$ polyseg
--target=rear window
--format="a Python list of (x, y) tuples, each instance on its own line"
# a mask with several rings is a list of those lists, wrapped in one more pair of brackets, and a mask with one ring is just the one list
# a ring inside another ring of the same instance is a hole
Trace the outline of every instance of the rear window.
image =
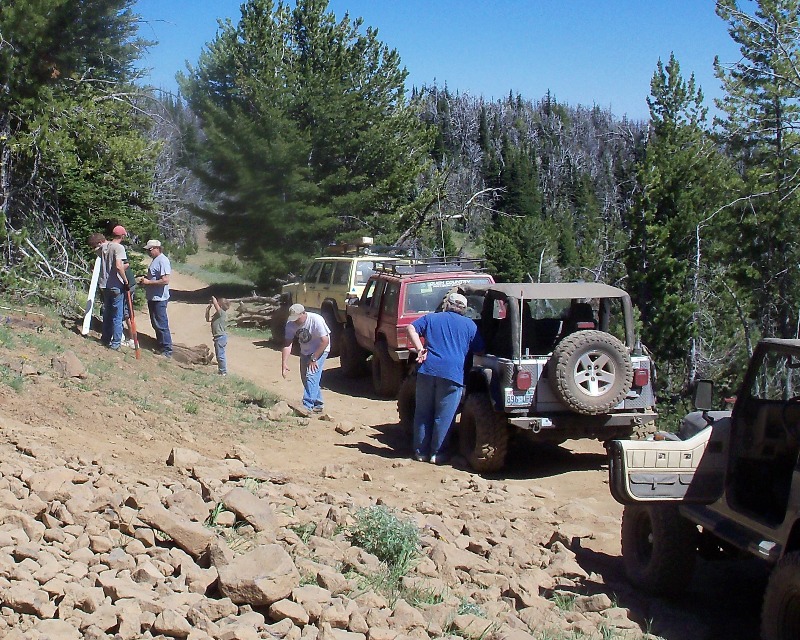
[(358, 285), (365, 285), (370, 276), (374, 273), (373, 266), (373, 260), (358, 260), (356, 268), (356, 274), (355, 283)]
[(455, 287), (465, 285), (476, 287), (484, 286), (491, 283), (491, 279), (484, 277), (456, 278), (411, 283), (407, 284), (404, 308), (404, 313), (425, 313), (435, 311), (446, 294)]

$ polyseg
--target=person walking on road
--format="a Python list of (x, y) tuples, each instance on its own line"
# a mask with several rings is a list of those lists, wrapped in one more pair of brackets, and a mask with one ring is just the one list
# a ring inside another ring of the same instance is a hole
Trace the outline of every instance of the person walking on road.
[[(467, 299), (459, 293), (451, 293), (446, 296), (442, 312), (423, 315), (407, 327), (408, 338), (417, 351), (417, 362), (419, 366), (417, 375), (413, 443), (415, 460), (441, 464), (447, 461), (448, 455), (448, 437), (462, 394), (465, 367), (469, 354), (482, 352), (484, 347), (482, 338), (478, 332), (476, 323), (463, 315), (467, 308)], [(422, 344), (421, 337), (425, 339), (425, 345)]]
[(112, 231), (111, 241), (103, 242), (99, 239), (104, 236), (93, 236), (89, 241), (94, 243), (101, 259), (101, 268), (98, 281), (98, 287), (102, 291), (103, 305), (103, 312), (101, 338), (102, 344), (114, 350), (119, 350), (121, 346), (123, 327), (123, 299), (128, 289), (128, 283), (125, 272), (125, 263), (127, 256), (125, 248), (122, 244), (122, 240), (127, 236), (127, 232), (123, 226), (117, 224)]
[(161, 354), (168, 358), (172, 357), (173, 347), (167, 312), (167, 304), (170, 296), (169, 283), (171, 268), (169, 259), (163, 254), (160, 240), (151, 239), (146, 242), (145, 249), (153, 260), (148, 268), (147, 275), (139, 280), (139, 284), (144, 286), (146, 295), (151, 324), (154, 330), (158, 349)]
[(330, 345), (330, 329), (321, 315), (306, 311), (302, 304), (292, 304), (289, 309), (289, 314), (284, 333), (284, 346), (282, 350), (282, 375), (285, 379), (289, 370), (288, 362), (294, 338), (298, 340), (300, 348), (300, 372), (304, 390), (302, 401), (304, 408), (315, 413), (322, 413), (324, 406), (321, 390), (321, 380), (324, 363), (329, 353)]
[[(230, 304), (228, 300), (224, 298), (217, 299), (215, 296), (211, 296), (210, 303), (206, 309), (206, 321), (211, 323), (211, 328), (218, 368), (218, 373), (223, 376), (227, 375), (227, 361), (226, 356), (227, 334), (226, 328), (227, 314)], [(215, 311), (212, 317), (211, 313), (212, 307)]]

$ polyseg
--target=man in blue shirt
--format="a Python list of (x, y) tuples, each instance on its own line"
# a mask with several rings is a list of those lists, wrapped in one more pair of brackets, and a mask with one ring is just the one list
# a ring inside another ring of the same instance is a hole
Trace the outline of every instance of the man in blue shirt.
[[(467, 307), (466, 297), (457, 293), (449, 293), (445, 300), (442, 312), (422, 316), (408, 326), (408, 338), (418, 353), (417, 360), (419, 364), (416, 386), (416, 403), (413, 442), (415, 460), (441, 464), (447, 459), (447, 438), (461, 398), (467, 357), (472, 353), (481, 353), (485, 347), (474, 320), (464, 317)], [(425, 339), (424, 348), (421, 339)]]
[(151, 324), (154, 330), (158, 349), (164, 357), (172, 358), (173, 347), (167, 312), (167, 303), (170, 297), (169, 286), (171, 267), (169, 259), (163, 254), (160, 241), (151, 239), (144, 247), (153, 260), (148, 269), (147, 276), (142, 278), (139, 282), (145, 289)]

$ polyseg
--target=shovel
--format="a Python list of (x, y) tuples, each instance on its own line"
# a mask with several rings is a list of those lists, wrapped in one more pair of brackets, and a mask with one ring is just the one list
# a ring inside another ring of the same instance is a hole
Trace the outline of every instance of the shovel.
[(135, 355), (136, 359), (141, 359), (140, 350), (135, 321), (135, 317), (131, 293), (129, 289), (126, 292), (130, 315), (130, 326), (133, 342), (134, 340)]

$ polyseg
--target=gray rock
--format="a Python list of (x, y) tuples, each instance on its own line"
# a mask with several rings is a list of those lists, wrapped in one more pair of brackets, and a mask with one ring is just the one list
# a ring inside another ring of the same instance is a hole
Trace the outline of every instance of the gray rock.
[(290, 595), (293, 589), (299, 585), (300, 576), (290, 556), (277, 543), (260, 547), (234, 559), (231, 563), (218, 567), (219, 575), (219, 590), (223, 595), (240, 604), (248, 603), (254, 606), (267, 606)]
[(139, 511), (139, 519), (170, 536), (178, 546), (194, 557), (198, 557), (205, 552), (216, 538), (216, 534), (198, 523), (192, 522), (186, 518), (171, 512), (158, 504), (149, 504)]
[(274, 531), (277, 527), (277, 520), (271, 506), (268, 502), (257, 497), (250, 492), (243, 488), (237, 487), (225, 494), (222, 501), (226, 508), (233, 512), (243, 520), (251, 524), (258, 531)]
[(165, 503), (171, 512), (180, 514), (193, 521), (203, 523), (208, 517), (211, 511), (211, 505), (203, 500), (202, 496), (195, 492), (187, 489), (184, 489), (173, 494), (166, 499)]

